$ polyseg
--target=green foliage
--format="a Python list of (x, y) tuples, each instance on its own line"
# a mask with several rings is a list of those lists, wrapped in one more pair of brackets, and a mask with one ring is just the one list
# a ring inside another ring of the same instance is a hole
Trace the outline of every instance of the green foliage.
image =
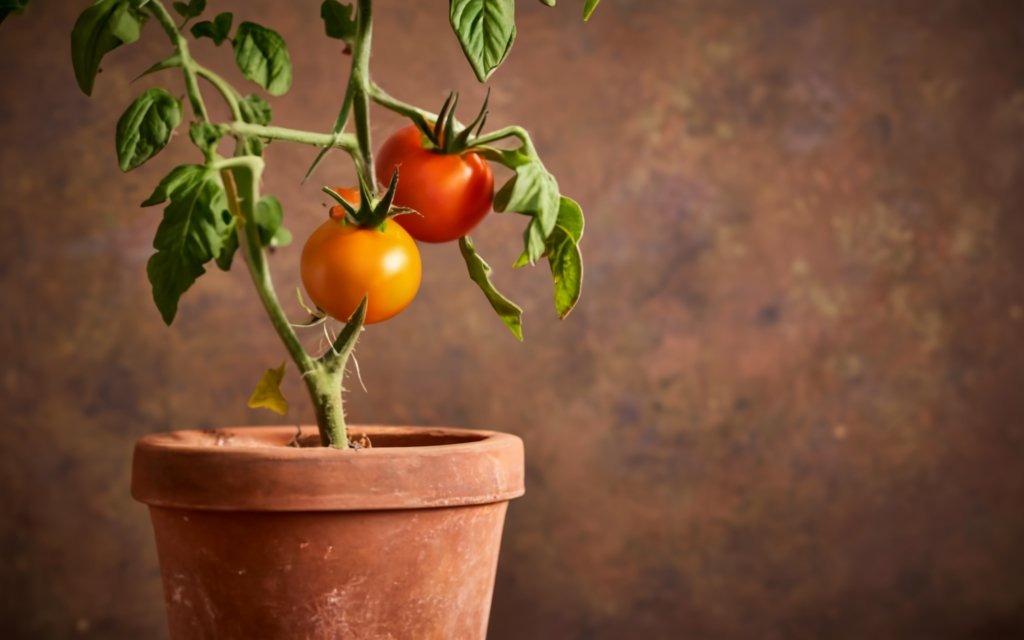
[(353, 6), (341, 3), (337, 0), (324, 0), (321, 5), (320, 14), (324, 24), (327, 37), (351, 43), (355, 38), (357, 31), (357, 26), (353, 16)]
[(505, 59), (515, 39), (516, 33), (514, 14), (514, 0), (450, 0), (450, 23), (463, 49), (464, 53), (479, 81), (484, 83)]
[(516, 337), (519, 341), (523, 341), (522, 324), (522, 309), (498, 291), (491, 280), (492, 269), (478, 254), (469, 236), (465, 236), (459, 239), (459, 248), (468, 270), (471, 280), (479, 286), (493, 309), (502, 321)]
[(524, 233), (525, 256), (516, 262), (517, 266), (528, 263), (533, 264), (543, 255), (546, 239), (553, 231), (558, 217), (560, 193), (556, 179), (547, 170), (535, 152), (524, 145), (518, 149), (510, 150), (485, 149), (484, 156), (514, 170), (516, 174), (495, 194), (494, 209), (500, 212), (516, 212), (533, 217)]
[(272, 96), (280, 96), (287, 92), (292, 82), (292, 67), (288, 50), (284, 41), (277, 32), (251, 22), (242, 22), (238, 27), (233, 44), (236, 62), (245, 77), (261, 86)]
[(154, 88), (146, 91), (132, 103), (118, 121), (116, 131), (116, 148), (119, 166), (125, 172), (138, 167), (161, 151), (166, 145), (182, 117), (182, 109), (179, 100), (162, 88)]
[(0, 0), (0, 22), (1, 24), (10, 13), (20, 14), (28, 4), (29, 0)]
[[(240, 113), (243, 121), (253, 124), (266, 125), (270, 123), (272, 116), (272, 108), (266, 101), (256, 94), (248, 94), (238, 101)], [(243, 141), (243, 150), (244, 154), (261, 156), (264, 149), (264, 141), (254, 137), (246, 137)]]
[(583, 235), (584, 221), (582, 210), (577, 202), (563, 195), (560, 200), (558, 223), (546, 243), (546, 250), (554, 285), (554, 299), (556, 310), (560, 318), (565, 318), (572, 310), (580, 298), (583, 276), (583, 263), (578, 244)]
[(135, 8), (129, 0), (99, 0), (78, 16), (72, 31), (71, 38), (72, 61), (77, 82), (81, 90), (87, 95), (91, 95), (103, 56), (123, 44), (129, 44), (138, 40), (146, 17)]
[(279, 200), (270, 194), (261, 198), (257, 203), (254, 213), (256, 223), (259, 228), (259, 234), (262, 245), (276, 247), (285, 246), (291, 242), (291, 233), (282, 226), (283, 220), (283, 208)]
[(161, 182), (151, 196), (142, 205), (147, 206), (168, 202), (152, 246), (157, 250), (147, 264), (147, 273), (152, 286), (154, 300), (165, 322), (171, 324), (176, 314), (180, 298), (205, 271), (204, 266), (220, 254), (231, 231), (231, 221), (223, 188), (218, 173), (200, 165), (181, 165), (172, 170)]
[(189, 133), (191, 141), (202, 151), (206, 157), (212, 157), (216, 150), (217, 145), (220, 139), (223, 135), (221, 129), (207, 122), (195, 122), (190, 125)]
[(193, 36), (198, 39), (205, 37), (211, 38), (216, 46), (220, 46), (229, 37), (233, 20), (233, 14), (230, 12), (222, 12), (215, 17), (213, 21), (206, 20), (197, 23), (191, 27), (190, 31)]
[(272, 108), (264, 99), (255, 94), (247, 94), (239, 103), (240, 110), (244, 121), (253, 124), (268, 125), (272, 118)]
[(586, 0), (583, 11), (583, 17), (584, 21), (589, 21), (590, 18), (600, 1), (601, 0)]
[(174, 10), (180, 15), (187, 20), (201, 15), (205, 9), (207, 4), (206, 0), (190, 0), (188, 3), (179, 1), (173, 3)]

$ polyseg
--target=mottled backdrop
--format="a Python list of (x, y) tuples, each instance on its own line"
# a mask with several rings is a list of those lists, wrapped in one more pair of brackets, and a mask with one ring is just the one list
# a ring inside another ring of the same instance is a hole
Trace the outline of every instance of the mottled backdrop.
[[(467, 279), (455, 247), (426, 247), (423, 291), (409, 312), (368, 332), (358, 352), (366, 394), (350, 380), (354, 421), (480, 427), (518, 432), (528, 444), (528, 495), (510, 508), (491, 629), (493, 639), (1024, 638), (1024, 263), (1024, 4), (1007, 0), (606, 0), (586, 26), (574, 0), (552, 9), (519, 1), (519, 40), (494, 80), (490, 123), (526, 125), (563, 189), (588, 211), (586, 297), (568, 322), (554, 319), (545, 268), (512, 271), (522, 219), (493, 215), (475, 235), (501, 286), (525, 306), (527, 341), (516, 344)], [(0, 615), (5, 638), (160, 638), (164, 632), (160, 586), (146, 512), (128, 497), (130, 446), (141, 433), (174, 428), (277, 421), (244, 405), (259, 371), (284, 359), (243, 271), (210, 274), (186, 295), (175, 327), (165, 328), (151, 302), (144, 267), (160, 212), (137, 207), (168, 167), (197, 157), (184, 140), (132, 175), (120, 175), (113, 154), (114, 122), (133, 97), (156, 81), (179, 82), (173, 74), (127, 83), (169, 48), (152, 24), (140, 43), (108, 56), (91, 101), (76, 90), (68, 56), (68, 32), (83, 2), (36, 0), (26, 15), (0, 24), (0, 207), (0, 401), (5, 419), (0, 434)], [(483, 96), (447, 27), (445, 2), (379, 1), (373, 70), (383, 86), (407, 100), (435, 106), (454, 87), (471, 106)], [(292, 45), (296, 87), (274, 105), (277, 123), (323, 130), (331, 125), (348, 64), (337, 42), (322, 38), (317, 2), (236, 1), (227, 7), (278, 29)], [(352, 180), (346, 157), (336, 154), (307, 187), (298, 184), (312, 151), (274, 144), (266, 187), (285, 203), (288, 224), (301, 240), (325, 215), (317, 185)], [(291, 302), (297, 281), (297, 249), (273, 257), (281, 294)], [(229, 51), (195, 47), (216, 68), (233, 74)], [(293, 421), (312, 415), (292, 377)], [(377, 141), (400, 121), (380, 113), (374, 131)]]

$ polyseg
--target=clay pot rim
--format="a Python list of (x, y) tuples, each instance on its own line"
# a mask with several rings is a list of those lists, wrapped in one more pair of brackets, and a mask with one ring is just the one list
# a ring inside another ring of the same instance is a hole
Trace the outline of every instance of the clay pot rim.
[[(432, 427), (351, 426), (351, 435), (367, 434), (371, 440), (436, 443), (405, 446), (378, 446), (357, 450), (339, 450), (326, 447), (288, 447), (296, 433), (295, 425), (172, 431), (145, 436), (137, 442), (133, 462), (132, 497), (151, 506), (217, 510), (291, 511), (319, 511), (429, 508), (499, 502), (523, 495), (523, 441), (514, 435), (494, 431)], [(316, 427), (302, 427), (303, 438), (316, 435)]]
[[(331, 458), (339, 454), (380, 455), (395, 457), (433, 453), (442, 447), (446, 452), (458, 448), (477, 448), (501, 446), (519, 438), (510, 434), (495, 431), (429, 426), (418, 427), (414, 426), (355, 425), (348, 428), (350, 439), (366, 434), (373, 442), (375, 437), (402, 436), (419, 439), (440, 441), (419, 445), (390, 445), (386, 443), (366, 448), (342, 450), (321, 446), (291, 446), (291, 442), (298, 432), (295, 425), (274, 425), (270, 426), (236, 426), (207, 429), (176, 430), (151, 434), (141, 437), (136, 444), (137, 448), (157, 448), (200, 453), (216, 450), (218, 455), (266, 457), (271, 451), (276, 456), (287, 458)], [(302, 440), (315, 439), (320, 442), (316, 425), (299, 425)], [(451, 443), (450, 439), (462, 439)]]

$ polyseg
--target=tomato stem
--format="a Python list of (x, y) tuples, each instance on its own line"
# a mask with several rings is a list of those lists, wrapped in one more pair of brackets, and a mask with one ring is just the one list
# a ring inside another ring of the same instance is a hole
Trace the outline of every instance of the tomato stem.
[(358, 154), (357, 168), (374, 196), (377, 191), (374, 175), (373, 157), (370, 130), (369, 104), (370, 100), (370, 84), (369, 62), (372, 37), (372, 0), (357, 0), (357, 29), (353, 44), (351, 72), (349, 81), (353, 100), (352, 105), (354, 124), (358, 146)]
[(178, 51), (185, 80), (187, 92), (194, 114), (203, 121), (209, 122), (209, 115), (202, 98), (198, 85), (196, 64), (191, 56), (187, 41), (162, 3), (158, 0), (152, 0), (145, 5), (161, 25)]

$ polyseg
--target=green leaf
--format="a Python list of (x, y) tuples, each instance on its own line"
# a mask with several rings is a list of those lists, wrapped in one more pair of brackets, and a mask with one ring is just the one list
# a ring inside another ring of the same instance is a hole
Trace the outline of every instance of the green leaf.
[(206, 0), (191, 0), (187, 3), (178, 1), (173, 3), (172, 5), (176, 12), (184, 18), (189, 19), (199, 16), (205, 9), (207, 4)]
[(572, 239), (576, 244), (582, 239), (585, 224), (582, 210), (579, 204), (574, 200), (565, 196), (560, 196), (559, 209), (557, 220), (557, 226), (562, 228)]
[(254, 218), (259, 230), (260, 240), (263, 246), (268, 246), (278, 231), (281, 227), (283, 219), (283, 208), (279, 200), (270, 194), (261, 198), (257, 203), (254, 213)]
[(209, 157), (214, 152), (219, 141), (223, 134), (219, 128), (214, 125), (207, 122), (195, 122), (190, 125), (189, 133), (191, 141)]
[(19, 14), (23, 12), (28, 3), (29, 0), (0, 0), (0, 24), (11, 13)]
[(285, 43), (277, 32), (251, 22), (242, 22), (238, 27), (233, 44), (236, 62), (245, 77), (261, 86), (274, 96), (280, 96), (287, 92), (292, 82), (292, 68), (289, 54)]
[(120, 6), (115, 10), (110, 22), (112, 35), (126, 44), (133, 43), (139, 39), (143, 22), (143, 16), (132, 9), (129, 3), (123, 1)]
[(583, 269), (582, 258), (577, 244), (569, 233), (563, 227), (557, 227), (548, 241), (548, 259), (554, 283), (554, 299), (556, 310), (560, 318), (564, 318), (572, 311), (580, 297), (583, 275)]
[(485, 82), (503, 61), (507, 55), (515, 39), (516, 33), (514, 14), (514, 0), (450, 0), (450, 23), (458, 38), (466, 57), (480, 82)]
[(229, 223), (230, 227), (230, 232), (225, 236), (225, 240), (220, 252), (215, 259), (217, 266), (223, 271), (229, 271), (233, 262), (233, 258), (239, 247), (239, 241), (234, 219)]
[(553, 250), (553, 246), (559, 241), (557, 237), (559, 231), (569, 236), (577, 245), (582, 238), (584, 229), (584, 219), (580, 205), (570, 198), (561, 195), (556, 228), (546, 241), (543, 240), (539, 231), (532, 220), (524, 235), (524, 241), (526, 248), (513, 265), (514, 268), (519, 268), (534, 262), (546, 253), (550, 256)]
[(535, 158), (530, 161), (515, 167), (516, 174), (494, 195), (494, 210), (501, 212), (511, 211), (529, 215), (534, 217), (527, 229), (524, 240), (531, 264), (543, 253), (544, 242), (554, 229), (557, 222), (560, 204), (560, 196), (556, 179), (547, 171), (539, 160)]
[(153, 247), (158, 250), (147, 263), (147, 271), (153, 290), (153, 297), (164, 321), (169, 325), (174, 319), (180, 298), (205, 271), (204, 265), (221, 254), (232, 228), (227, 210), (226, 198), (217, 173), (199, 165), (184, 165), (175, 168), (161, 183), (147, 202), (169, 200), (154, 239)]
[(152, 88), (143, 93), (131, 104), (118, 121), (116, 129), (116, 148), (119, 166), (122, 171), (126, 172), (141, 165), (161, 151), (166, 145), (182, 117), (181, 105), (177, 99), (165, 90), (160, 88)]
[(600, 1), (601, 0), (586, 0), (583, 11), (583, 20), (588, 21), (596, 8)]
[(324, 0), (321, 6), (320, 15), (323, 20), (327, 37), (348, 42), (352, 42), (355, 37), (357, 29), (356, 23), (353, 19), (353, 6), (340, 3), (338, 0)]
[[(269, 124), (272, 116), (272, 111), (270, 105), (260, 97), (254, 94), (250, 94), (239, 100), (239, 107), (243, 121), (254, 124), (265, 125)], [(257, 137), (245, 137), (244, 142), (244, 150), (246, 154), (261, 156), (264, 148), (264, 141)]]
[(543, 4), (549, 7), (554, 7), (556, 4), (556, 0), (540, 0), (542, 4)]
[(245, 122), (253, 124), (266, 125), (271, 121), (272, 115), (272, 108), (264, 99), (255, 94), (248, 94), (239, 101), (239, 105), (242, 117)]
[(77, 82), (81, 90), (87, 95), (91, 95), (103, 56), (120, 45), (133, 42), (138, 39), (146, 17), (133, 7), (128, 0), (100, 0), (80, 14), (72, 30), (71, 39), (72, 61)]
[(140, 206), (145, 207), (157, 205), (167, 200), (172, 192), (194, 179), (195, 169), (196, 165), (179, 165), (163, 178), (154, 191)]
[(233, 14), (230, 12), (224, 12), (217, 15), (213, 21), (206, 20), (197, 23), (191, 27), (190, 31), (193, 37), (197, 39), (205, 37), (212, 39), (215, 45), (219, 46), (229, 37), (233, 20)]
[(497, 291), (490, 278), (491, 268), (477, 253), (469, 236), (465, 236), (459, 239), (459, 248), (467, 267), (471, 280), (478, 285), (501, 320), (512, 332), (518, 340), (523, 341), (522, 324), (522, 309), (513, 302)]
[(279, 367), (266, 369), (248, 401), (248, 408), (265, 408), (283, 416), (288, 410), (289, 404), (281, 392), (280, 387), (287, 363), (283, 362)]

